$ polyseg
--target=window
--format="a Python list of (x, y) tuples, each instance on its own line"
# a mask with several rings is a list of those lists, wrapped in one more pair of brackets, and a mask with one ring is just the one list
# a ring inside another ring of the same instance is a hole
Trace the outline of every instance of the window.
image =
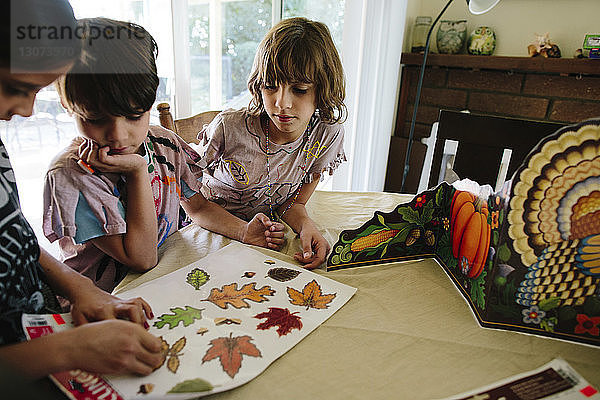
[(190, 0), (188, 5), (189, 57), (191, 78), (190, 82), (191, 114), (212, 109), (221, 109), (227, 107), (242, 107), (248, 104), (246, 93), (246, 83), (257, 46), (271, 25), (272, 5), (270, 0), (242, 0), (238, 1), (216, 0)]
[(158, 49), (157, 68), (160, 81), (156, 101), (151, 111), (151, 123), (159, 125), (158, 114), (156, 104), (163, 102), (172, 102), (174, 94), (173, 43), (170, 2), (162, 0), (104, 0), (100, 1), (78, 0), (70, 0), (77, 19), (86, 18), (101, 17), (134, 22), (144, 27), (153, 37), (157, 43)]
[(342, 39), (344, 23), (344, 18), (345, 0), (283, 0), (283, 18), (301, 16), (322, 22), (328, 26), (339, 53), (342, 54)]
[(179, 108), (175, 107), (175, 111), (178, 117), (194, 114), (211, 109), (238, 108), (248, 105), (249, 99), (246, 83), (258, 45), (277, 17), (273, 18), (277, 10), (283, 10), (283, 17), (301, 16), (322, 21), (329, 26), (339, 51), (341, 50), (342, 32), (343, 28), (344, 0), (285, 0), (281, 1), (261, 0), (188, 0), (187, 27), (187, 37), (176, 41), (181, 59), (189, 58), (190, 83), (187, 87), (178, 87), (176, 104), (183, 104)]

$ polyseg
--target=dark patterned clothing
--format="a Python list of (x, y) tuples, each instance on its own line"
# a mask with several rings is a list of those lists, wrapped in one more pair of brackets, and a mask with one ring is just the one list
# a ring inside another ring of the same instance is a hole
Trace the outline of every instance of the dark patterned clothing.
[[(127, 273), (129, 269), (94, 246), (90, 239), (106, 235), (124, 234), (127, 230), (126, 221), (127, 198), (125, 178), (121, 174), (109, 173), (88, 173), (77, 164), (78, 144), (83, 138), (76, 138), (74, 143), (53, 163), (54, 167), (47, 173), (44, 189), (44, 206), (43, 225), (44, 233), (51, 242), (58, 240), (66, 264), (94, 281), (97, 286), (110, 293)], [(170, 235), (179, 229), (180, 201), (200, 192), (202, 170), (194, 164), (199, 161), (199, 155), (182, 139), (174, 133), (159, 126), (151, 126), (143, 145), (155, 204), (158, 227), (158, 247)]]
[(46, 311), (43, 290), (43, 271), (38, 261), (40, 253), (39, 246), (34, 232), (26, 220), (21, 211), (15, 178), (4, 144), (0, 140), (0, 346), (26, 340), (21, 325), (21, 314), (26, 313), (40, 313)]

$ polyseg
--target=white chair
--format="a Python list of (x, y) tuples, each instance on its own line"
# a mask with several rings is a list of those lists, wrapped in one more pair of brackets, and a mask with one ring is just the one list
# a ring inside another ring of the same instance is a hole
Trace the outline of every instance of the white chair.
[[(445, 181), (451, 183), (457, 179), (468, 178), (482, 185), (487, 184), (493, 187), (496, 191), (500, 190), (506, 180), (512, 176), (528, 154), (541, 139), (559, 129), (563, 124), (474, 114), (467, 112), (440, 110), (438, 121), (433, 124), (430, 136), (421, 140), (427, 147), (418, 187), (418, 193)], [(432, 177), (431, 171), (438, 171)]]
[[(454, 161), (459, 147), (459, 142), (451, 139), (445, 139), (442, 156), (438, 176), (437, 182), (434, 187), (444, 181), (451, 184), (460, 178), (453, 169), (454, 165)], [(433, 160), (433, 156), (437, 139), (437, 134), (439, 123), (436, 121), (432, 126), (430, 137), (420, 139), (422, 143), (427, 146), (424, 163), (417, 192), (419, 193), (428, 189)], [(505, 182), (512, 153), (512, 149), (504, 148), (495, 183), (495, 191), (499, 191)]]

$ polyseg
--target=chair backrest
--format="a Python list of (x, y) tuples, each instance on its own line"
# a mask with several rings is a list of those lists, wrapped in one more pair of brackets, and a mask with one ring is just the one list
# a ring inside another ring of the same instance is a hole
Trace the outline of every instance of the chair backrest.
[(468, 178), (482, 184), (488, 184), (497, 189), (504, 183), (505, 178), (510, 178), (528, 154), (541, 139), (553, 133), (565, 124), (481, 115), (447, 110), (440, 110), (439, 118), (432, 128), (432, 136), (423, 140), (427, 147), (424, 166), (419, 187), (419, 191), (435, 186), (444, 180), (444, 173), (449, 165), (459, 178)]
[(220, 111), (206, 111), (187, 118), (179, 119), (174, 120), (170, 110), (170, 105), (167, 103), (161, 103), (157, 105), (157, 109), (159, 112), (160, 125), (175, 132), (187, 142), (198, 144), (197, 134), (202, 130), (204, 125), (209, 124), (212, 120)]

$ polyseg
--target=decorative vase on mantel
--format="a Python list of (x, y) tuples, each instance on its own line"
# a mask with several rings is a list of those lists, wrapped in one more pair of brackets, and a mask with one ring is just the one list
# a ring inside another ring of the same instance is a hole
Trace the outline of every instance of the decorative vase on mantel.
[(467, 30), (467, 20), (442, 20), (438, 29), (436, 38), (437, 40), (437, 48), (439, 53), (444, 54), (456, 54), (461, 52), (465, 43)]
[(495, 33), (492, 28), (485, 26), (480, 26), (473, 31), (470, 35), (467, 42), (467, 50), (469, 54), (474, 55), (492, 55), (495, 49), (496, 45), (496, 37)]

